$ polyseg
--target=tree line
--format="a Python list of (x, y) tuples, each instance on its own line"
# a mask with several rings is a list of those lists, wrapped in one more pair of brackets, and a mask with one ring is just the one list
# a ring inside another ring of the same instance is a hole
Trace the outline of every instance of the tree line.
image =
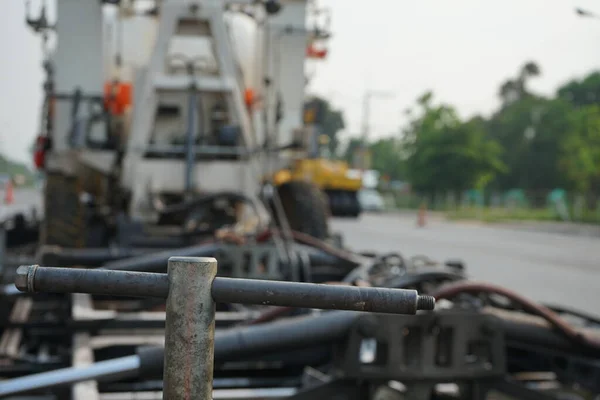
[[(528, 84), (543, 72), (535, 62), (527, 62), (515, 74), (500, 85), (498, 92), (501, 104), (488, 118), (480, 115), (467, 119), (461, 119), (453, 106), (437, 101), (431, 91), (424, 93), (406, 113), (409, 123), (397, 133), (368, 143), (372, 156), (372, 167), (391, 180), (401, 180), (409, 182), (415, 190), (424, 193), (447, 191), (459, 192), (470, 189), (489, 189), (502, 191), (518, 188), (528, 190), (548, 190), (560, 188), (581, 193), (600, 190), (600, 72), (591, 73), (581, 79), (572, 80), (563, 85), (551, 96), (544, 96), (531, 92)], [(351, 139), (343, 152), (336, 134), (344, 127), (343, 113), (328, 106), (322, 132), (330, 137), (330, 151), (351, 163), (355, 150), (363, 144), (359, 138)]]

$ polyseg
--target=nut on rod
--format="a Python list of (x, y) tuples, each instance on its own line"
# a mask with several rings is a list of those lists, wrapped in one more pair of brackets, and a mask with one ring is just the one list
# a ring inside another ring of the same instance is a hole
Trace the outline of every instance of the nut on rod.
[[(345, 310), (400, 314), (415, 314), (417, 310), (432, 310), (435, 306), (435, 298), (418, 294), (416, 290), (344, 286), (319, 284), (216, 277), (212, 285), (212, 297), (217, 302), (263, 305), (275, 305), (292, 307)], [(123, 296), (168, 298), (169, 290), (169, 279), (167, 274), (103, 270), (45, 267), (32, 265), (18, 267), (15, 284), (19, 290), (29, 292), (82, 293)]]

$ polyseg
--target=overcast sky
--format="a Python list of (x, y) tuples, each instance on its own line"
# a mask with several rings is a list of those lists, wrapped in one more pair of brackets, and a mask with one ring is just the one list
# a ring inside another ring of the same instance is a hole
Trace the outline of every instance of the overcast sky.
[[(345, 135), (359, 133), (362, 114), (361, 98), (365, 90), (383, 90), (395, 93), (393, 98), (372, 100), (371, 130), (374, 137), (397, 132), (403, 116), (402, 111), (412, 104), (417, 96), (428, 89), (433, 90), (437, 99), (455, 105), (463, 116), (490, 112), (497, 104), (497, 88), (502, 81), (515, 73), (524, 62), (531, 60), (538, 62), (544, 75), (531, 84), (540, 93), (552, 93), (562, 82), (600, 68), (600, 20), (580, 19), (573, 11), (576, 5), (600, 13), (600, 0), (320, 0), (321, 5), (331, 8), (334, 38), (329, 42), (330, 56), (316, 67), (311, 87), (314, 91), (331, 99), (334, 105), (344, 111), (348, 126)], [(28, 31), (24, 22), (24, 0), (1, 0), (3, 5), (0, 14), (0, 52), (3, 56), (0, 65), (0, 151), (16, 159), (29, 162), (27, 150), (38, 131), (42, 80), (40, 39)]]

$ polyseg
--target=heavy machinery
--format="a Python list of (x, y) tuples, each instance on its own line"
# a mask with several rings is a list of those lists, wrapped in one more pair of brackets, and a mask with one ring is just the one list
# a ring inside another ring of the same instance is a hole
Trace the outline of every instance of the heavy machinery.
[(290, 182), (310, 182), (320, 189), (327, 197), (330, 212), (332, 216), (347, 217), (359, 217), (361, 210), (358, 194), (362, 186), (362, 177), (358, 171), (351, 170), (346, 162), (339, 160), (333, 160), (327, 155), (328, 136), (321, 134), (321, 128), (325, 119), (323, 102), (318, 99), (312, 99), (306, 103), (304, 111), (305, 137), (307, 141), (302, 148), (307, 149), (299, 155), (288, 168), (277, 171), (274, 177), (274, 184), (280, 185)]
[(276, 187), (262, 179), (292, 162), (290, 148), (297, 148), (303, 135), (302, 114), (305, 81), (304, 65), (310, 33), (306, 28), (307, 0), (212, 1), (187, 2), (180, 0), (150, 2), (150, 8), (131, 1), (78, 2), (59, 0), (57, 6), (58, 23), (51, 26), (43, 15), (38, 19), (28, 18), (29, 24), (46, 35), (52, 30), (59, 40), (55, 50), (48, 52), (43, 131), (38, 140), (36, 163), (46, 174), (42, 244), (67, 247), (99, 247), (113, 244), (134, 231), (165, 238), (182, 237), (189, 241), (228, 225), (255, 230), (276, 221), (280, 226), (324, 239), (329, 236), (327, 202), (315, 185), (308, 182), (280, 182)]

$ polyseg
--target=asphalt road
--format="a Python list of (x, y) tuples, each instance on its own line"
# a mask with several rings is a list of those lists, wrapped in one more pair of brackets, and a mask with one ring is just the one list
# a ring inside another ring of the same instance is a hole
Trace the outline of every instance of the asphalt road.
[(416, 227), (416, 217), (411, 214), (399, 214), (371, 215), (366, 214), (358, 220), (334, 220), (334, 228), (343, 234), (347, 246), (356, 250), (397, 251), (406, 256), (423, 255), (442, 261), (449, 259), (462, 259), (466, 264), (468, 274), (471, 278), (495, 283), (517, 291), (533, 300), (572, 307), (595, 314), (600, 316), (600, 248), (598, 238), (521, 230), (515, 227), (505, 228), (475, 223), (448, 222), (441, 219), (429, 218), (425, 227)]
[(40, 191), (33, 189), (18, 189), (13, 192), (13, 201), (8, 204), (5, 202), (6, 198), (6, 193), (3, 188), (0, 187), (0, 220), (1, 220), (13, 214), (20, 212), (31, 212), (34, 208), (38, 213), (42, 213), (42, 200)]
[[(396, 251), (406, 256), (423, 255), (442, 261), (448, 259), (462, 259), (466, 264), (470, 277), (503, 285), (535, 300), (567, 306), (600, 315), (600, 249), (598, 237), (581, 235), (577, 236), (524, 229), (520, 229), (516, 226), (502, 227), (470, 223), (450, 222), (437, 218), (429, 218), (425, 227), (417, 228), (414, 214), (396, 214), (381, 215), (365, 214), (357, 220), (333, 220), (333, 228), (343, 234), (346, 245), (355, 250)], [(28, 210), (41, 204), (39, 193), (34, 190), (17, 190), (15, 194), (15, 202), (10, 205), (0, 204), (0, 218), (21, 209)], [(4, 193), (0, 190), (1, 200), (4, 200)]]

